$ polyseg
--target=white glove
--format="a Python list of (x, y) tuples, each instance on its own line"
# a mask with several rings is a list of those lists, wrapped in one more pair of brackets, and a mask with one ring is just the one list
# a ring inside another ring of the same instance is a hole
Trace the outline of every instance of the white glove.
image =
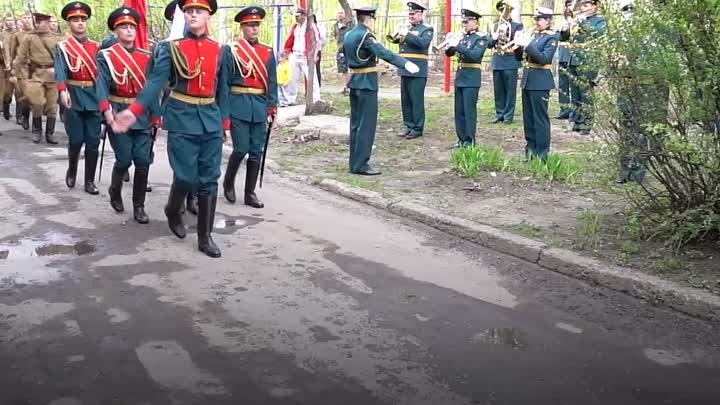
[(400, 36), (407, 36), (408, 33), (410, 28), (409, 25), (403, 25), (398, 32)]
[(583, 14), (581, 14), (577, 16), (577, 23), (580, 24), (584, 22), (587, 18), (588, 17)]
[(459, 36), (454, 36), (454, 35), (449, 39), (448, 40), (448, 46), (451, 47), (457, 47), (461, 39), (461, 37)]
[(516, 45), (520, 46), (521, 47), (526, 47), (531, 41), (531, 37), (526, 34), (523, 32), (518, 32), (515, 36), (514, 40)]
[(498, 40), (499, 36), (499, 33), (497, 32), (493, 32), (492, 35), (492, 39), (494, 40)]
[(419, 68), (416, 64), (410, 61), (409, 61), (405, 63), (404, 68), (407, 71), (412, 74), (418, 73), (420, 69)]

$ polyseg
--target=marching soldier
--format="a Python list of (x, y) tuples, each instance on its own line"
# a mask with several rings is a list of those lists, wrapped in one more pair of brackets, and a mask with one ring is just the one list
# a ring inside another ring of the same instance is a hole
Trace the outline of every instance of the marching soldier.
[(32, 138), (34, 143), (40, 143), (43, 134), (42, 123), (43, 114), (47, 116), (45, 135), (45, 139), (48, 144), (57, 144), (54, 135), (58, 99), (55, 79), (54, 64), (54, 50), (60, 38), (49, 30), (50, 15), (35, 13), (33, 16), (35, 20), (35, 31), (25, 36), (17, 51), (17, 55), (14, 62), (15, 76), (23, 85), (23, 93), (32, 111)]
[(146, 85), (129, 107), (116, 115), (112, 128), (115, 133), (125, 132), (152, 106), (156, 103), (168, 82), (174, 85), (163, 108), (164, 127), (168, 132), (168, 148), (170, 164), (174, 172), (174, 177), (165, 211), (171, 231), (179, 238), (186, 238), (186, 232), (181, 213), (181, 207), (188, 193), (196, 188), (198, 192), (198, 248), (208, 256), (216, 258), (221, 256), (221, 252), (211, 237), (217, 202), (217, 186), (222, 158), (223, 130), (229, 130), (230, 122), (227, 110), (227, 67), (234, 62), (225, 60), (226, 53), (221, 45), (206, 36), (205, 30), (210, 17), (217, 9), (216, 0), (178, 0), (178, 4), (183, 11), (187, 28), (184, 38), (159, 43), (153, 56)]
[(524, 29), (522, 24), (513, 21), (510, 14), (504, 12), (505, 7), (510, 7), (505, 0), (496, 2), (496, 9), (507, 15), (505, 21), (499, 21), (492, 35), (490, 46), (494, 48), (491, 63), (491, 68), (493, 72), (493, 82), (495, 109), (495, 117), (492, 123), (502, 122), (508, 124), (513, 123), (516, 102), (519, 62), (516, 58), (512, 49), (504, 49), (506, 45), (514, 40), (516, 34)]
[(376, 7), (364, 7), (355, 9), (358, 22), (357, 26), (346, 34), (343, 49), (347, 59), (351, 75), (348, 86), (350, 90), (350, 107), (351, 111), (350, 126), (350, 148), (349, 165), (351, 173), (369, 176), (382, 174), (371, 168), (369, 164), (376, 130), (378, 107), (378, 77), (377, 58), (380, 58), (412, 74), (418, 73), (420, 69), (416, 64), (384, 48), (376, 39), (372, 31), (374, 25)]
[(12, 41), (14, 38), (14, 34), (16, 31), (16, 26), (15, 17), (9, 13), (4, 16), (4, 30), (0, 35), (0, 47), (2, 50), (2, 64), (0, 74), (1, 80), (4, 85), (3, 91), (0, 95), (3, 99), (3, 116), (6, 120), (10, 120), (10, 106), (15, 86), (11, 81), (11, 70), (13, 61), (10, 50)]
[(258, 42), (261, 21), (265, 16), (265, 10), (255, 6), (247, 6), (235, 15), (235, 21), (241, 24), (243, 34), (229, 49), (230, 54), (226, 59), (232, 62), (229, 78), (230, 93), (229, 104), (233, 150), (228, 162), (223, 184), (225, 198), (231, 203), (235, 203), (236, 195), (234, 186), (236, 174), (245, 155), (248, 154), (247, 167), (244, 191), (244, 204), (256, 208), (263, 208), (264, 204), (256, 196), (255, 189), (260, 170), (263, 151), (266, 146), (266, 133), (268, 122), (273, 122), (277, 113), (277, 95), (276, 62), (272, 48)]
[(403, 120), (406, 130), (402, 136), (408, 139), (414, 139), (423, 136), (425, 117), (425, 111), (424, 94), (427, 81), (428, 69), (428, 50), (432, 41), (434, 30), (431, 26), (424, 24), (423, 19), (426, 8), (415, 2), (408, 2), (409, 14), (409, 24), (405, 26), (394, 36), (388, 36), (389, 41), (400, 44), (399, 56), (413, 62), (420, 70), (414, 73), (408, 71), (402, 66), (398, 66), (398, 73), (401, 77), (401, 100)]
[(85, 157), (84, 190), (90, 195), (99, 195), (94, 179), (98, 158), (98, 149), (100, 141), (101, 118), (97, 101), (95, 85), (97, 78), (97, 69), (96, 58), (99, 47), (98, 43), (88, 39), (86, 35), (87, 20), (91, 17), (91, 7), (85, 3), (77, 1), (68, 4), (62, 9), (61, 16), (68, 24), (71, 34), (58, 43), (55, 56), (55, 73), (61, 103), (65, 105), (66, 111), (64, 122), (66, 132), (69, 138), (68, 151), (69, 165), (66, 174), (66, 185), (70, 188), (75, 187), (79, 155), (84, 143), (85, 146)]
[[(198, 195), (196, 189), (187, 194), (185, 206), (181, 208), (181, 212), (184, 213), (186, 209), (190, 213), (194, 215), (198, 215), (198, 208), (197, 204), (198, 200)], [(164, 16), (166, 20), (172, 23), (174, 19), (174, 15), (177, 7), (177, 0), (174, 0), (167, 4), (164, 10)], [(164, 104), (168, 97), (170, 93), (170, 90), (167, 86), (163, 91), (162, 99)], [(171, 31), (170, 36), (174, 35)]]
[(458, 68), (455, 78), (455, 126), (458, 139), (457, 146), (462, 147), (474, 145), (477, 123), (477, 102), (481, 83), (482, 59), (486, 50), (493, 41), (485, 35), (478, 35), (478, 21), (482, 15), (467, 9), (461, 10), (464, 35), (460, 38), (455, 39), (446, 50), (445, 54), (450, 57), (458, 54)]
[(569, 66), (569, 72), (573, 82), (572, 94), (576, 94), (578, 98), (573, 100), (573, 125), (572, 130), (588, 136), (593, 126), (594, 110), (593, 87), (597, 85), (598, 69), (588, 57), (587, 52), (584, 48), (592, 40), (604, 34), (607, 30), (607, 23), (604, 17), (597, 15), (599, 0), (580, 0), (581, 14), (575, 18), (569, 19), (560, 31), (560, 40), (569, 40), (572, 47)]
[[(146, 69), (150, 59), (150, 51), (133, 47), (137, 28), (141, 17), (133, 8), (121, 7), (110, 13), (107, 22), (108, 28), (114, 32), (118, 41), (109, 47), (100, 51), (97, 59), (98, 69), (98, 78), (96, 88), (99, 107), (105, 118), (106, 124), (113, 123), (113, 113), (127, 109), (146, 82)], [(135, 221), (141, 224), (149, 223), (149, 219), (144, 209), (150, 159), (151, 125), (156, 127), (160, 124), (159, 101), (149, 109), (149, 113), (142, 114), (127, 133), (116, 133), (109, 129), (107, 135), (115, 152), (116, 161), (112, 171), (111, 182), (108, 192), (112, 208), (117, 212), (124, 212), (124, 205), (122, 199), (123, 176), (128, 170), (131, 164), (135, 165), (133, 185), (133, 214)]]
[[(24, 87), (24, 83), (12, 72), (10, 81), (14, 83), (14, 89), (16, 105), (16, 123), (22, 126), (24, 130), (29, 130), (30, 120), (29, 122), (30, 108), (23, 91)], [(21, 25), (22, 29), (15, 32), (12, 37), (9, 49), (10, 60), (14, 61), (17, 56), (17, 52), (26, 35), (32, 32), (33, 28), (33, 16), (30, 12), (26, 12), (21, 19)]]
[(549, 91), (555, 87), (552, 71), (552, 63), (559, 41), (558, 35), (550, 29), (553, 14), (553, 10), (545, 7), (539, 7), (534, 16), (536, 26), (531, 36), (519, 35), (516, 39), (516, 44), (522, 48), (516, 51), (516, 57), (525, 61), (523, 75), (521, 80), (523, 113), (523, 123), (526, 142), (525, 155), (527, 159), (539, 159), (546, 162), (550, 147), (550, 122), (548, 112)]

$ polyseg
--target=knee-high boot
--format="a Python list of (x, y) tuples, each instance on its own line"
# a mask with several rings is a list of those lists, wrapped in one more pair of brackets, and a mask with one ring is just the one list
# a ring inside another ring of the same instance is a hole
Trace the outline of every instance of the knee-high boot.
[(212, 234), (215, 215), (215, 211), (217, 202), (217, 195), (203, 194), (198, 194), (198, 249), (210, 257), (217, 258), (221, 257), (221, 251), (212, 239)]
[(236, 203), (235, 180), (236, 176), (244, 156), (237, 157), (240, 156), (234, 153), (230, 155), (230, 156), (224, 178), (223, 185), (224, 196), (228, 202), (232, 203)]
[(264, 206), (263, 202), (259, 200), (255, 192), (255, 189), (259, 174), (261, 161), (255, 160), (247, 160), (247, 169), (244, 193), (244, 204), (256, 208), (263, 208)]
[(167, 218), (169, 227), (173, 234), (179, 238), (182, 239), (186, 237), (186, 230), (182, 219), (181, 208), (188, 191), (180, 188), (176, 183), (173, 183), (170, 190), (167, 203), (164, 209), (165, 214)]
[(133, 183), (133, 208), (135, 222), (136, 221), (141, 224), (146, 224), (150, 221), (144, 210), (145, 201), (147, 189), (148, 172), (148, 168), (141, 168), (135, 167)]
[(112, 207), (115, 211), (119, 213), (124, 212), (124, 206), (122, 198), (122, 189), (123, 185), (122, 178), (124, 171), (116, 167), (113, 167), (111, 178), (111, 183), (108, 192), (110, 199), (110, 203)]

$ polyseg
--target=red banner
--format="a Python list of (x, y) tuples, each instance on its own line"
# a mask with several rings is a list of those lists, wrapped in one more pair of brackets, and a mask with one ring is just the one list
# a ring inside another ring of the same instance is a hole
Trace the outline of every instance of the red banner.
[(134, 45), (138, 48), (146, 50), (150, 50), (147, 28), (147, 4), (146, 0), (124, 0), (124, 6), (132, 8), (137, 11), (141, 18), (137, 30), (137, 34)]

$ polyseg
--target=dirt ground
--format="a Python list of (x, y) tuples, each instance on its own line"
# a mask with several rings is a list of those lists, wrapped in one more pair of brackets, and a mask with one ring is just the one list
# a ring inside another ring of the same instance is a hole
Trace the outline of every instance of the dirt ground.
[[(340, 94), (342, 86), (330, 73), (322, 88), (323, 99), (333, 104), (333, 116), (302, 117), (303, 123), (291, 123), (275, 132), (269, 154), (285, 170), (319, 179), (330, 178), (356, 186), (380, 192), (388, 197), (411, 201), (460, 217), (506, 229), (518, 234), (544, 241), (552, 246), (569, 248), (612, 263), (630, 267), (720, 295), (720, 247), (711, 245), (688, 246), (678, 253), (671, 252), (659, 241), (645, 241), (638, 237), (627, 217), (629, 208), (623, 198), (623, 189), (613, 184), (616, 167), (602, 152), (603, 142), (599, 136), (582, 137), (568, 130), (566, 121), (552, 120), (552, 151), (575, 158), (583, 170), (579, 180), (571, 184), (540, 181), (528, 175), (482, 171), (474, 178), (462, 177), (451, 169), (449, 158), (455, 139), (452, 96), (442, 95), (442, 77), (435, 76), (430, 79), (426, 95), (426, 128), (424, 137), (410, 141), (399, 137), (403, 129), (400, 109), (398, 80), (388, 73), (381, 78), (380, 110), (372, 163), (384, 175), (370, 178), (351, 175), (347, 172), (349, 107), (347, 97)], [(484, 73), (484, 83), (479, 102), (477, 144), (500, 146), (509, 157), (519, 160), (524, 149), (520, 93), (514, 121), (511, 125), (488, 123), (495, 117), (489, 71)], [(550, 115), (558, 113), (557, 96), (554, 91), (551, 95)]]

